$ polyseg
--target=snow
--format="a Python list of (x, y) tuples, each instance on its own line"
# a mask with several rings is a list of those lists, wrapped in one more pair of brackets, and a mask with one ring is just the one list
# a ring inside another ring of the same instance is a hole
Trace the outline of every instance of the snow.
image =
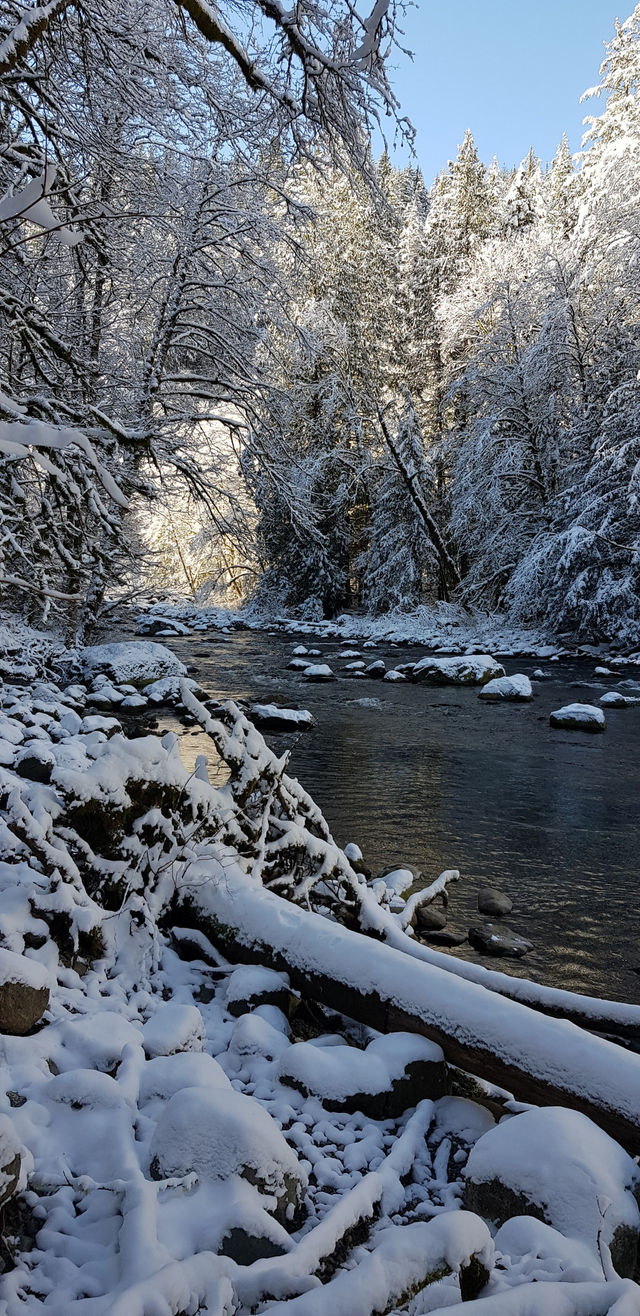
[[(267, 890), (247, 886), (247, 878), (227, 872), (225, 884), (198, 888), (203, 908), (224, 923), (238, 928), (238, 907), (243, 909), (240, 932), (244, 945), (258, 947), (264, 939), (305, 972), (314, 972), (375, 995), (417, 1017), (438, 1035), (443, 1028), (451, 1037), (467, 1044), (473, 1041), (506, 1063), (534, 1076), (542, 1074), (560, 1090), (577, 1092), (582, 1101), (620, 1111), (634, 1125), (640, 1120), (640, 1057), (563, 1021), (542, 1016), (513, 1001), (490, 993), (454, 974), (419, 961), (387, 945), (378, 944), (374, 961), (365, 942), (347, 929), (284, 902)], [(198, 882), (198, 864), (192, 866), (192, 882)]]
[[(461, 1209), (462, 1175), (471, 1148), (495, 1126), (491, 1113), (461, 1096), (425, 1101), (393, 1121), (332, 1109), (325, 1074), (341, 1092), (358, 1080), (377, 1091), (417, 1059), (438, 1059), (441, 1049), (418, 1034), (376, 1034), (362, 1026), (315, 1017), (320, 1036), (301, 1043), (298, 1020), (265, 1003), (236, 1020), (228, 1009), (231, 1002), (289, 987), (287, 977), (252, 964), (229, 966), (202, 931), (181, 926), (176, 891), (208, 912), (246, 923), (254, 943), (275, 936), (287, 957), (385, 994), (392, 1004), (416, 1006), (436, 1029), (442, 1021), (463, 1045), (470, 1037), (551, 1076), (580, 1075), (582, 1093), (605, 1092), (637, 1121), (638, 1057), (557, 1020), (546, 1019), (459, 976), (458, 969), (499, 986), (505, 976), (456, 962), (456, 972), (432, 966), (402, 931), (402, 921), (358, 883), (372, 932), (397, 936), (403, 951), (349, 932), (328, 918), (310, 914), (264, 889), (246, 852), (246, 804), (238, 806), (229, 787), (215, 788), (182, 766), (176, 736), (125, 738), (112, 718), (86, 712), (87, 691), (77, 684), (65, 696), (45, 682), (8, 692), (0, 727), (9, 767), (2, 770), (3, 859), (0, 864), (1, 956), (15, 956), (22, 974), (51, 988), (45, 1023), (29, 1037), (4, 1036), (0, 1118), (23, 1154), (24, 1203), (38, 1231), (34, 1248), (0, 1277), (0, 1304), (9, 1316), (31, 1316), (48, 1309), (71, 1316), (133, 1316), (202, 1310), (246, 1316), (252, 1310), (369, 1312), (382, 1293), (396, 1303), (413, 1275), (419, 1284), (432, 1264), (453, 1273), (420, 1295), (421, 1311), (460, 1301), (456, 1272), (475, 1248), (491, 1263), (492, 1248), (486, 1223)], [(578, 1241), (557, 1230), (504, 1237), (504, 1269), (493, 1271), (488, 1295), (497, 1302), (553, 1282), (560, 1295), (584, 1289), (583, 1311), (605, 1310), (602, 1293), (630, 1298), (638, 1289), (591, 1269)], [(307, 847), (313, 872), (339, 861), (344, 875), (361, 854), (353, 842), (342, 853), (329, 840), (321, 814), (238, 710), (225, 734), (241, 793), (268, 769), (292, 812), (286, 840)], [(15, 777), (10, 762), (36, 728), (55, 761), (51, 785)], [(105, 845), (104, 855), (71, 838), (65, 800), (115, 820), (91, 844)], [(93, 961), (59, 953), (44, 916), (68, 918), (71, 938), (99, 931)], [(244, 1266), (220, 1254), (235, 1229), (281, 1253)], [(303, 1072), (318, 1075), (319, 1092), (308, 1096), (280, 1081), (302, 1056)], [(366, 1241), (340, 1258), (343, 1237), (354, 1227)], [(321, 1284), (318, 1273), (337, 1248), (336, 1278)], [(126, 827), (123, 849), (110, 849), (116, 826)], [(34, 845), (33, 853), (12, 829), (14, 818)], [(198, 708), (191, 681), (182, 686), (190, 708)], [(396, 879), (387, 874), (383, 889), (395, 895)], [(140, 782), (155, 801), (140, 805)], [(524, 994), (536, 985), (516, 983)]]
[(489, 1182), (496, 1179), (543, 1210), (549, 1224), (569, 1238), (578, 1240), (590, 1247), (595, 1261), (599, 1256), (599, 1236), (610, 1245), (615, 1230), (622, 1225), (640, 1232), (640, 1210), (633, 1193), (640, 1188), (640, 1171), (632, 1158), (610, 1137), (579, 1112), (559, 1107), (546, 1107), (505, 1118), (476, 1142), (466, 1163), (465, 1178), (475, 1183)]
[(129, 641), (100, 644), (87, 647), (78, 651), (77, 657), (83, 675), (90, 677), (93, 673), (107, 672), (116, 682), (136, 681), (151, 682), (166, 676), (186, 676), (186, 666), (166, 647), (150, 641)]
[(635, 696), (625, 695), (620, 691), (608, 691), (598, 699), (600, 704), (606, 707), (629, 707), (640, 703), (640, 697)]
[(202, 1016), (198, 1008), (194, 1005), (181, 1004), (177, 1002), (169, 1002), (160, 1005), (143, 1027), (143, 1043), (146, 1054), (151, 1058), (161, 1056), (169, 1056), (178, 1051), (202, 1050), (204, 1038), (204, 1026)]
[(157, 1159), (163, 1178), (182, 1177), (194, 1172), (203, 1181), (226, 1180), (250, 1170), (256, 1175), (266, 1191), (278, 1196), (282, 1193), (285, 1176), (289, 1176), (304, 1187), (307, 1177), (275, 1122), (265, 1109), (250, 1098), (230, 1088), (181, 1088), (164, 1106), (151, 1141), (150, 1156)]
[(510, 676), (500, 677), (492, 679), (483, 686), (479, 693), (479, 698), (484, 700), (509, 701), (529, 701), (532, 697), (531, 680), (525, 674), (516, 674)]
[(550, 725), (565, 729), (575, 729), (591, 731), (604, 731), (606, 726), (605, 716), (601, 709), (596, 706), (578, 703), (564, 706), (550, 714)]
[(249, 712), (260, 721), (275, 720), (289, 723), (293, 726), (312, 726), (315, 720), (309, 710), (283, 708), (273, 704), (251, 703)]
[(10, 983), (21, 984), (36, 990), (49, 989), (51, 985), (51, 976), (46, 967), (36, 960), (26, 955), (19, 955), (6, 948), (0, 948), (0, 987)]
[(438, 658), (427, 655), (414, 666), (411, 679), (415, 681), (426, 681), (437, 684), (485, 684), (493, 679), (505, 677), (505, 668), (490, 655), (482, 654)]
[(409, 1065), (419, 1060), (435, 1064), (442, 1063), (444, 1058), (441, 1048), (416, 1034), (395, 1033), (372, 1040), (364, 1051), (348, 1046), (339, 1045), (328, 1047), (302, 1042), (291, 1045), (280, 1062), (277, 1074), (282, 1082), (290, 1080), (307, 1092), (319, 1095), (331, 1102), (342, 1102), (359, 1093), (375, 1094), (390, 1091), (395, 1080), (402, 1077)]
[(331, 681), (337, 679), (330, 666), (326, 664), (313, 664), (304, 668), (303, 675), (304, 679), (314, 682)]

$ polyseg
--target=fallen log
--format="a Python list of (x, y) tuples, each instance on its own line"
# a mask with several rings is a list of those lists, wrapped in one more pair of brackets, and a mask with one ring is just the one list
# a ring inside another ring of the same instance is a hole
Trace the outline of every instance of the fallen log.
[(228, 958), (258, 962), (289, 974), (292, 987), (332, 1009), (383, 1032), (412, 1030), (440, 1044), (452, 1064), (514, 1093), (519, 1101), (543, 1105), (566, 1105), (584, 1113), (634, 1155), (640, 1154), (640, 1057), (570, 1023), (541, 1015), (536, 1011), (297, 906), (268, 891), (232, 863), (226, 866), (205, 857), (187, 867), (179, 895), (181, 922), (193, 921)]

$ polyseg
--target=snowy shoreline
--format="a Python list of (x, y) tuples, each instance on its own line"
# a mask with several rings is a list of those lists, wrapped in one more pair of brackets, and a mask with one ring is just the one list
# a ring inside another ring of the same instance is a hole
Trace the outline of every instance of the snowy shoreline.
[[(397, 985), (425, 973), (444, 983), (452, 1021), (465, 1033), (463, 999), (500, 1046), (501, 1018), (536, 1019), (531, 1038), (573, 1037), (576, 1076), (593, 1055), (592, 1092), (634, 1111), (636, 1059), (630, 1053), (485, 991), (507, 975), (485, 974), (485, 987), (432, 966), (447, 957), (409, 944), (401, 916), (385, 912), (334, 844), (316, 807), (234, 705), (204, 707), (178, 659), (154, 640), (113, 646), (111, 675), (86, 662), (63, 689), (45, 674), (46, 655), (26, 643), (14, 656), (20, 684), (5, 683), (2, 699), (2, 820), (0, 994), (5, 1097), (0, 1097), (2, 1161), (7, 1201), (4, 1246), (13, 1257), (0, 1281), (0, 1303), (7, 1316), (48, 1310), (78, 1316), (146, 1316), (208, 1309), (224, 1316), (265, 1310), (295, 1316), (441, 1312), (466, 1300), (477, 1312), (585, 1316), (640, 1313), (640, 1290), (631, 1279), (640, 1226), (638, 1166), (615, 1142), (577, 1111), (527, 1106), (447, 1065), (440, 1048), (413, 1033), (376, 1031), (326, 1011), (279, 972), (228, 963), (202, 930), (184, 925), (184, 902), (220, 897), (246, 913), (259, 938), (268, 935), (267, 905), (294, 919), (280, 928), (284, 948), (302, 944), (294, 931), (299, 906), (263, 889), (283, 864), (293, 899), (320, 897), (327, 948), (367, 990), (357, 959), (341, 953), (330, 901), (357, 897), (402, 970)], [(120, 694), (178, 677), (188, 711), (203, 718), (232, 773), (228, 787), (211, 787), (204, 763), (188, 775), (174, 735), (123, 737), (117, 718), (91, 708), (108, 681)], [(541, 1195), (535, 1163), (553, 1138), (555, 1163)], [(379, 943), (352, 931), (366, 958)], [(512, 1139), (519, 1121), (533, 1120), (529, 1134)], [(18, 1000), (30, 1017), (5, 1013)], [(621, 1004), (620, 1021), (638, 1013)], [(570, 993), (556, 993), (560, 1013)], [(565, 1065), (561, 1039), (553, 1054)]]

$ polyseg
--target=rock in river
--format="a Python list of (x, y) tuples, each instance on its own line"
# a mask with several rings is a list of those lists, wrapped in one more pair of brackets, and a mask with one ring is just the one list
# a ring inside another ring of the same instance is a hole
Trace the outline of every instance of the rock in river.
[(428, 655), (415, 665), (411, 679), (416, 682), (426, 682), (432, 684), (475, 684), (486, 685), (491, 679), (505, 677), (505, 668), (490, 655), (467, 655), (452, 657), (435, 657)]
[(489, 922), (477, 927), (473, 927), (469, 929), (468, 939), (471, 945), (481, 953), (497, 956), (520, 958), (533, 949), (532, 943), (524, 938), (519, 936), (503, 925), (499, 926)]
[(532, 696), (531, 682), (525, 674), (515, 674), (515, 675), (496, 678), (489, 681), (481, 689), (478, 696), (481, 700), (496, 701), (514, 701), (521, 702), (531, 700)]
[(337, 680), (336, 676), (330, 667), (326, 664), (314, 664), (310, 666), (307, 666), (303, 673), (303, 678), (307, 681), (317, 683), (327, 682)]
[(550, 714), (550, 725), (555, 728), (577, 730), (594, 733), (603, 732), (606, 727), (605, 716), (601, 709), (596, 706), (578, 703), (574, 703), (566, 706)]
[(510, 914), (513, 908), (513, 903), (507, 895), (496, 889), (488, 887), (483, 887), (478, 894), (478, 909), (480, 913), (490, 916), (504, 916)]
[(315, 720), (309, 710), (282, 708), (274, 704), (261, 704), (255, 703), (250, 705), (249, 716), (252, 722), (262, 730), (280, 732), (288, 732), (309, 729), (315, 725)]

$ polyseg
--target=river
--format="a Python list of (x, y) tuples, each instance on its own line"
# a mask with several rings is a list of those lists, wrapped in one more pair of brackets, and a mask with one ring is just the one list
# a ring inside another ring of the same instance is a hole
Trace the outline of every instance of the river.
[[(374, 874), (390, 864), (412, 864), (422, 870), (426, 884), (449, 866), (460, 869), (461, 881), (451, 889), (450, 926), (465, 931), (478, 920), (477, 896), (480, 885), (492, 884), (510, 895), (515, 909), (505, 922), (535, 945), (523, 961), (482, 958), (467, 943), (451, 953), (552, 985), (615, 999), (640, 1002), (640, 917), (638, 911), (640, 780), (640, 706), (606, 710), (607, 731), (598, 735), (550, 729), (549, 712), (571, 702), (593, 703), (617, 682), (594, 676), (595, 661), (505, 659), (507, 673), (543, 668), (550, 678), (536, 683), (531, 703), (494, 705), (478, 701), (476, 688), (444, 687), (345, 679), (326, 685), (310, 684), (286, 667), (296, 641), (290, 636), (243, 630), (226, 635), (191, 636), (167, 641), (214, 697), (248, 699), (310, 709), (318, 723), (312, 731), (296, 735), (267, 735), (274, 748), (291, 750), (290, 768), (324, 811), (337, 843), (357, 842)], [(421, 658), (425, 650), (381, 644), (363, 654), (371, 661), (381, 656), (389, 667)], [(189, 767), (210, 744), (202, 733), (174, 725), (182, 737), (182, 755)], [(302, 639), (339, 673), (343, 668), (337, 640)], [(635, 677), (640, 694), (640, 674), (636, 667), (620, 672), (623, 679)]]

